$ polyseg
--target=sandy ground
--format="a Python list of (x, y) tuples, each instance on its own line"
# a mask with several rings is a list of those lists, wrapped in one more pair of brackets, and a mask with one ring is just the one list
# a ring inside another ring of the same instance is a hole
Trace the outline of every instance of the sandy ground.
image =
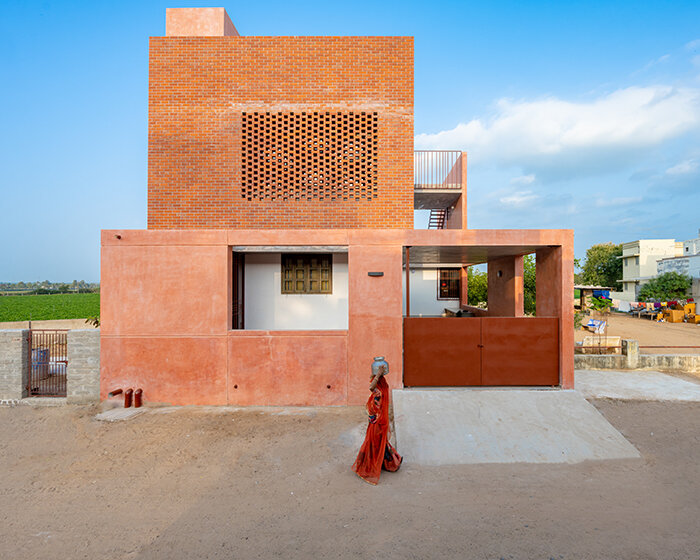
[[(31, 322), (34, 329), (86, 329), (95, 328), (91, 325), (86, 323), (84, 319), (64, 319), (62, 320), (36, 320)], [(25, 329), (29, 328), (29, 321), (18, 321), (16, 322), (0, 322), (0, 330), (9, 329)]]
[(641, 451), (643, 459), (559, 465), (492, 465), (420, 467), (406, 463), (398, 473), (385, 473), (377, 488), (363, 483), (350, 470), (363, 428), (363, 411), (358, 408), (307, 409), (285, 414), (258, 411), (189, 407), (145, 413), (127, 422), (110, 424), (94, 421), (95, 408), (70, 407), (40, 408), (25, 406), (0, 409), (0, 558), (304, 558), (637, 559), (697, 559), (700, 548), (700, 404), (603, 401), (593, 403)]
[[(619, 336), (624, 339), (633, 339), (638, 341), (641, 346), (647, 345), (658, 346), (700, 346), (700, 325), (685, 323), (657, 323), (648, 319), (644, 319), (623, 315), (613, 314), (608, 316), (608, 336)], [(669, 354), (700, 353), (700, 348), (694, 349), (679, 349), (675, 348), (661, 349), (641, 348), (640, 353)], [(575, 341), (583, 341), (584, 337), (594, 334), (587, 330), (577, 330), (575, 334)]]

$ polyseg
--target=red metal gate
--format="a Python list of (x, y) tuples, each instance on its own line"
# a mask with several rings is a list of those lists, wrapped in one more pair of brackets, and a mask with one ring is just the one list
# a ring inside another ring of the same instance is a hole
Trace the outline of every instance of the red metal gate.
[(37, 330), (31, 329), (29, 336), (28, 383), (27, 387), (29, 396), (41, 396), (66, 397), (67, 367), (68, 363), (67, 354), (67, 330)]
[(539, 317), (427, 318), (404, 318), (404, 386), (559, 386), (559, 320), (552, 317)]

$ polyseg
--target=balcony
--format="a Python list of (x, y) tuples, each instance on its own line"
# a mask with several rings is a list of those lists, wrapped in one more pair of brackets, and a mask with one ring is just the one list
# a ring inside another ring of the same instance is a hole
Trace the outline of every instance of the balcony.
[(414, 208), (426, 210), (453, 208), (466, 189), (466, 158), (462, 151), (442, 150), (415, 150), (414, 155)]

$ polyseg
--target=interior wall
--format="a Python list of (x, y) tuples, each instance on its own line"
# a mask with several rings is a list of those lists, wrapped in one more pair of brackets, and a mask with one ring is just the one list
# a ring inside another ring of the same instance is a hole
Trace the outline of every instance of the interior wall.
[[(410, 271), (410, 312), (412, 317), (427, 316), (441, 316), (445, 308), (457, 311), (460, 309), (460, 304), (459, 299), (446, 299), (442, 300), (438, 299), (438, 269), (425, 269), (417, 268)], [(402, 296), (403, 315), (406, 314), (406, 302), (405, 295), (406, 291), (405, 280), (405, 268), (402, 277), (403, 298)]]
[(348, 330), (348, 256), (344, 253), (333, 253), (333, 261), (332, 294), (309, 294), (293, 295), (281, 293), (281, 253), (247, 253), (245, 259), (245, 330)]

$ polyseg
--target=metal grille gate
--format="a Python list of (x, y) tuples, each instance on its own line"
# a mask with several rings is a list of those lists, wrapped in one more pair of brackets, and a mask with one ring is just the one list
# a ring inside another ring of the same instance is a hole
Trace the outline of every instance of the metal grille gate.
[(27, 387), (29, 396), (66, 397), (67, 366), (68, 362), (67, 355), (67, 330), (32, 330), (29, 333), (28, 385)]

